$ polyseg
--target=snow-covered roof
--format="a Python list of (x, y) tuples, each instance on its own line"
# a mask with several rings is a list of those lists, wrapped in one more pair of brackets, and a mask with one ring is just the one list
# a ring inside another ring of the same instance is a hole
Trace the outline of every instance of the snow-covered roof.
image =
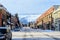
[(2, 9), (7, 10), (1, 3), (0, 5), (0, 9)]

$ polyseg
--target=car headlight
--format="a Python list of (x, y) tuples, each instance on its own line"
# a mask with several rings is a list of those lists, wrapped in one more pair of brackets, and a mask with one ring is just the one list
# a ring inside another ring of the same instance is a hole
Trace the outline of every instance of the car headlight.
[(0, 38), (5, 38), (5, 36), (3, 35), (1, 35)]

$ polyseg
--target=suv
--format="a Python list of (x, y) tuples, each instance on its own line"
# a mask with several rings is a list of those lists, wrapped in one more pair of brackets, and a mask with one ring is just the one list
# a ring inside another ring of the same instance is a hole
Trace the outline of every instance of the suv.
[(0, 27), (0, 40), (12, 40), (12, 35), (11, 31), (9, 27)]

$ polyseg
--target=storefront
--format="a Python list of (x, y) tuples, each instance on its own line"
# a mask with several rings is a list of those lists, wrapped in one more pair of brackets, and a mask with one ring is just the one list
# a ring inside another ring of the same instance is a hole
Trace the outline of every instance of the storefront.
[(56, 31), (60, 31), (60, 18), (59, 18), (55, 20), (55, 29)]

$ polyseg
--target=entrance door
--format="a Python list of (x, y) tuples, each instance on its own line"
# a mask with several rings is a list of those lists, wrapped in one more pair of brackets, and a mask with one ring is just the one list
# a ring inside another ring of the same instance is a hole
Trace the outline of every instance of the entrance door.
[(60, 23), (59, 25), (59, 32), (60, 30)]

